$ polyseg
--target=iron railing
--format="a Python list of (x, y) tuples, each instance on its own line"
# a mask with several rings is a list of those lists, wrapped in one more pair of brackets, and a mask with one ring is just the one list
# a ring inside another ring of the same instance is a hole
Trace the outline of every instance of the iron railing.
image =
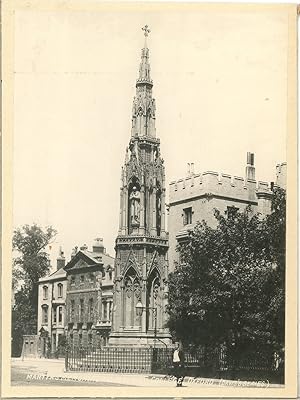
[[(147, 374), (151, 373), (166, 374), (172, 374), (172, 362), (173, 348), (155, 348), (115, 347), (109, 346), (100, 348), (91, 346), (86, 347), (68, 346), (66, 350), (65, 363), (66, 370), (71, 371), (107, 372), (126, 373), (134, 373)], [(247, 379), (262, 377), (268, 379), (273, 375), (279, 374), (283, 375), (283, 367), (280, 371), (275, 367), (273, 353), (268, 351), (252, 352), (240, 354), (236, 357), (227, 354), (225, 350), (221, 348), (214, 349), (202, 347), (195, 351), (189, 350), (185, 351), (185, 372), (186, 376), (223, 377), (230, 379), (247, 377)]]

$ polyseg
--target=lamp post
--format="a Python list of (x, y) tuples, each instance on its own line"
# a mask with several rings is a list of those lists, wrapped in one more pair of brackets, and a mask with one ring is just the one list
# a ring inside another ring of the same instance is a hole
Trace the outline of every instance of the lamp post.
[(148, 307), (143, 305), (140, 300), (139, 300), (137, 304), (136, 305), (136, 312), (137, 316), (141, 317), (144, 310), (146, 311), (148, 310), (152, 310), (154, 319), (154, 348), (155, 346), (157, 335), (157, 308), (155, 307)]

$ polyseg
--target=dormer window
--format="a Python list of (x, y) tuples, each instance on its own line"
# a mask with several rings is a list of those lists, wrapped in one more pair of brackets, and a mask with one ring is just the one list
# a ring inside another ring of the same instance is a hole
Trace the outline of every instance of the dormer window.
[(48, 286), (44, 285), (46, 286), (43, 286), (43, 299), (46, 300), (48, 299)]
[(75, 285), (75, 276), (71, 276), (71, 282), (70, 280), (71, 285)]
[(80, 278), (80, 284), (83, 284), (84, 282), (84, 275), (81, 275)]

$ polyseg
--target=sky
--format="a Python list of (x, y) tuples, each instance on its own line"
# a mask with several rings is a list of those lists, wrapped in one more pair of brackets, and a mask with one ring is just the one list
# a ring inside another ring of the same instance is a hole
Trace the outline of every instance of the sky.
[(130, 137), (132, 102), (144, 38), (141, 28), (147, 23), (151, 30), (148, 41), (150, 52), (151, 74), (154, 83), (153, 96), (156, 100), (156, 132), (161, 141), (161, 154), (165, 161), (167, 183), (186, 176), (188, 162), (195, 162), (195, 173), (210, 170), (244, 177), (247, 151), (255, 152), (256, 179), (264, 181), (275, 181), (275, 164), (286, 161), (287, 77), (287, 18), (284, 13), (263, 11), (258, 12), (246, 7), (242, 12), (213, 8), (178, 8), (170, 6), (163, 8), (108, 8), (100, 11), (16, 11), (15, 17), (13, 191), (13, 214), (14, 228), (26, 224), (52, 225), (59, 232), (51, 248), (52, 261), (58, 255), (58, 247), (62, 246), (68, 261), (73, 246), (86, 244), (90, 247), (95, 237), (103, 237), (106, 250), (114, 257), (114, 243), (118, 230), (120, 175)]

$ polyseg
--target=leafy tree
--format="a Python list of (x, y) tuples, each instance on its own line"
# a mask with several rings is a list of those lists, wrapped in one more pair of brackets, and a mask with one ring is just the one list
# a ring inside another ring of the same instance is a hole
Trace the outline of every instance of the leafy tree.
[(189, 232), (188, 240), (178, 245), (181, 261), (169, 279), (169, 327), (175, 336), (188, 343), (197, 346), (201, 344), (212, 345), (225, 342), (228, 348), (234, 353), (255, 346), (271, 344), (281, 346), (283, 342), (284, 326), (284, 285), (285, 263), (285, 193), (281, 189), (275, 188), (271, 215), (263, 219), (248, 207), (242, 212), (232, 210), (223, 215), (215, 209), (215, 214), (218, 224), (214, 230), (203, 221), (197, 223), (194, 229)]
[(286, 193), (284, 189), (275, 186), (274, 195), (272, 199), (272, 210), (271, 214), (267, 216), (264, 222), (264, 227), (269, 238), (270, 252), (272, 257), (273, 267), (273, 273), (270, 282), (272, 295), (269, 306), (266, 310), (265, 318), (270, 330), (272, 334), (271, 340), (275, 347), (279, 349), (284, 347), (285, 319), (285, 279), (286, 257)]
[(25, 334), (36, 334), (37, 320), (38, 294), (38, 280), (42, 277), (46, 276), (50, 269), (50, 260), (46, 248), (53, 240), (57, 232), (52, 227), (48, 227), (44, 230), (34, 223), (32, 226), (26, 225), (15, 230), (13, 234), (13, 248), (15, 255), (13, 260), (12, 281), (13, 289), (15, 293), (12, 311), (12, 336), (13, 340), (12, 349), (13, 355), (20, 355), (22, 343), (22, 336)]

